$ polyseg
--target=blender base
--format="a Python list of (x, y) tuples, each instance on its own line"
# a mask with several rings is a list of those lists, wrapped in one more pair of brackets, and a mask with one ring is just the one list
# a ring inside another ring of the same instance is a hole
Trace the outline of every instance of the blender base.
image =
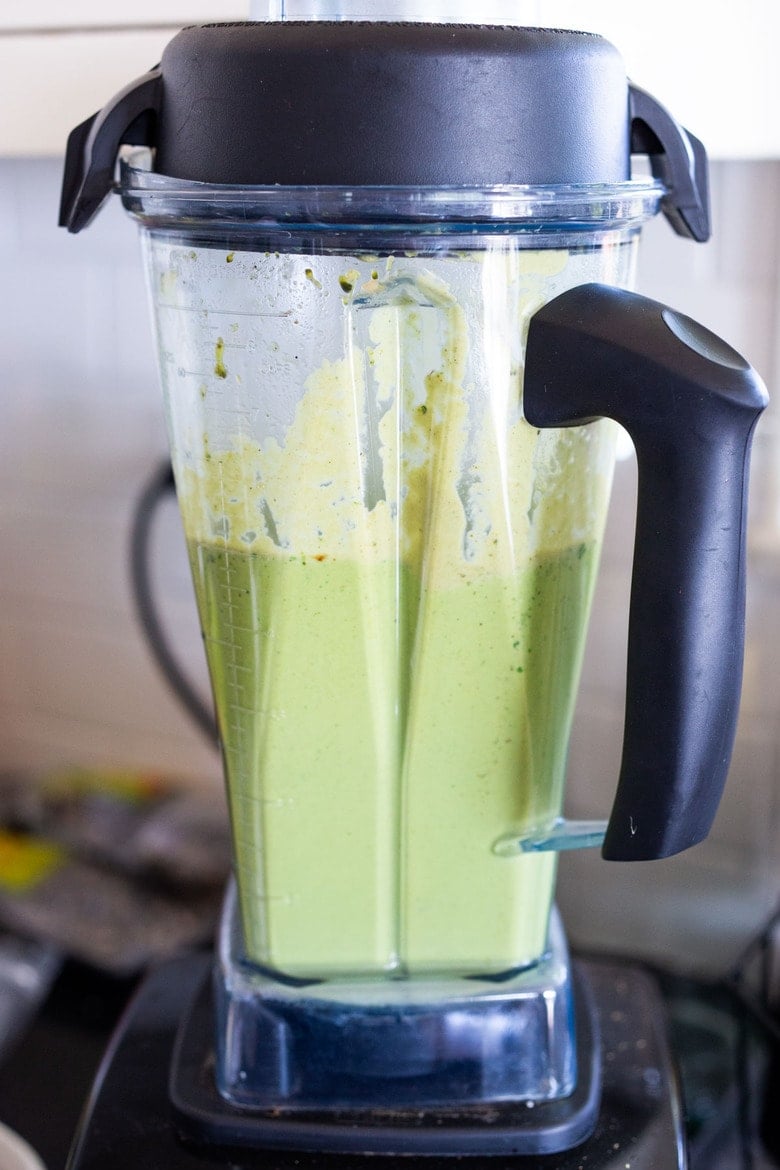
[[(70, 1156), (68, 1170), (195, 1170), (271, 1170), (321, 1170), (332, 1162), (340, 1170), (363, 1170), (368, 1164), (358, 1151), (358, 1141), (334, 1163), (328, 1155), (304, 1152), (305, 1132), (299, 1129), (297, 1143), (288, 1136), (283, 1148), (271, 1149), (267, 1136), (263, 1148), (219, 1146), (197, 1137), (191, 1120), (185, 1124), (180, 1109), (173, 1105), (168, 1084), (173, 1049), (185, 1015), (197, 1025), (196, 1003), (211, 980), (213, 956), (201, 953), (167, 963), (150, 974), (125, 1013), (101, 1067)], [(590, 961), (578, 964), (587, 976), (600, 1025), (602, 1056), (602, 1092), (595, 1132), (581, 1144), (567, 1152), (513, 1157), (506, 1147), (501, 1166), (510, 1162), (525, 1170), (610, 1170), (630, 1164), (632, 1170), (684, 1170), (686, 1163), (676, 1076), (666, 1037), (664, 1006), (655, 984), (644, 972), (623, 964)], [(207, 1094), (214, 1077), (213, 1020), (206, 1021), (200, 1066), (189, 1069), (196, 1086)], [(496, 1170), (496, 1157), (475, 1155), (468, 1160), (472, 1169)], [(423, 1170), (434, 1170), (452, 1162), (427, 1156)], [(524, 1103), (515, 1106), (518, 1115), (528, 1110)]]
[[(206, 979), (180, 1026), (172, 1061), (170, 1083), (171, 1102), (182, 1132), (198, 1141), (226, 1147), (258, 1147), (340, 1153), (408, 1155), (548, 1154), (578, 1146), (591, 1135), (597, 1121), (601, 1081), (598, 1023), (586, 975), (575, 968), (573, 983), (575, 1004), (578, 1078), (570, 1095), (552, 1100), (480, 1100), (443, 1107), (425, 1103), (426, 1077), (405, 1077), (396, 1081), (380, 1079), (376, 1087), (368, 1085), (369, 1105), (325, 1109), (277, 1107), (251, 1111), (231, 1104), (218, 1093), (214, 1076), (214, 999), (211, 980)], [(337, 1056), (330, 1067), (330, 1080), (345, 1082), (346, 1096), (357, 1096), (348, 1068), (341, 1065)], [(458, 1065), (450, 1078), (456, 1091), (472, 1087), (468, 1060), (461, 1061), (464, 1070), (458, 1083)], [(431, 1016), (427, 1030), (434, 1030), (437, 1021)], [(415, 1086), (421, 1101), (414, 1106)], [(414, 1029), (422, 1037), (426, 1027)], [(528, 1028), (532, 1040), (536, 1039), (533, 1028)]]
[[(486, 1129), (481, 1120), (486, 1108), (493, 1117), (507, 1102), (524, 1103), (524, 1152), (555, 1150), (583, 1141), (595, 1124), (599, 1086), (597, 1028), (585, 985), (580, 988), (575, 1009), (571, 959), (558, 912), (552, 909), (546, 951), (535, 965), (493, 976), (441, 974), (400, 978), (371, 976), (294, 982), (256, 964), (246, 956), (235, 885), (231, 882), (224, 903), (213, 981), (214, 1000), (190, 1031), (199, 1038), (215, 1018), (216, 1087), (227, 1103), (256, 1117), (323, 1117), (325, 1127), (310, 1126), (312, 1148), (333, 1149), (336, 1116), (385, 1131), (375, 1139), (384, 1149), (395, 1140), (401, 1153), (410, 1149), (428, 1152), (436, 1134), (434, 1149), (457, 1153), (485, 1147), (504, 1148), (497, 1122)], [(178, 1050), (182, 1071), (191, 1066), (198, 1055), (187, 1055), (191, 1041), (185, 1029)], [(437, 1119), (432, 1130), (415, 1122), (421, 1111)]]

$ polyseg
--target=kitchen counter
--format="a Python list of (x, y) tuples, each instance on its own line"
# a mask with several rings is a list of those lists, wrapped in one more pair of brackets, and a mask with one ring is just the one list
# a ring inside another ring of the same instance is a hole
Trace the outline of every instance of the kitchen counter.
[[(66, 961), (40, 1011), (0, 1066), (0, 1120), (19, 1132), (37, 1150), (49, 1170), (64, 1170), (73, 1134), (109, 1038), (139, 981), (107, 977), (84, 965)], [(691, 1170), (765, 1170), (775, 1167), (755, 1138), (759, 1117), (750, 1116), (753, 1163), (748, 1163), (740, 1150), (740, 1085), (732, 1075), (747, 1035), (744, 1090), (749, 1089), (754, 1114), (762, 1093), (762, 1084), (755, 1084), (766, 1068), (766, 1047), (754, 1037), (739, 1032), (729, 996), (721, 989), (660, 973), (659, 982), (670, 1012), (671, 1035), (684, 1086)]]

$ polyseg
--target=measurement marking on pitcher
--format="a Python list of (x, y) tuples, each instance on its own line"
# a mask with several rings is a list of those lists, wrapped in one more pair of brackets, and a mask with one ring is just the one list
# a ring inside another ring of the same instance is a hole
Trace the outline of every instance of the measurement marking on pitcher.
[[(256, 636), (262, 632), (255, 626), (244, 626), (236, 624), (231, 626), (231, 630), (239, 634), (246, 634)], [(215, 646), (226, 647), (231, 647), (236, 645), (234, 639), (225, 639), (211, 638), (210, 640)], [(236, 608), (233, 606), (227, 606), (224, 608)]]
[[(224, 665), (225, 718), (226, 730), (226, 754), (230, 757), (234, 770), (234, 794), (250, 795), (252, 748), (257, 712), (253, 705), (247, 702), (247, 694), (251, 694), (252, 681), (257, 669), (256, 657), (259, 629), (256, 623), (228, 623), (225, 637), (213, 641), (219, 646)], [(242, 803), (245, 812), (241, 819), (242, 826), (234, 825), (237, 836), (249, 843), (244, 846), (254, 853), (253, 842), (262, 841), (265, 830), (265, 804), (261, 799)], [(234, 614), (240, 612), (240, 599), (246, 597), (246, 589), (240, 587), (235, 580), (230, 554), (226, 549), (222, 564), (222, 572), (218, 590), (221, 606)], [(261, 866), (257, 876), (255, 895), (266, 900), (265, 875)], [(249, 665), (241, 661), (240, 647), (248, 643), (252, 648)], [(224, 499), (224, 483), (220, 483), (222, 494)]]
[[(284, 319), (292, 316), (294, 310), (288, 310), (276, 312), (264, 312), (258, 309), (248, 310), (222, 309), (210, 307), (207, 311), (210, 316), (245, 317), (255, 319)], [(160, 310), (199, 314), (202, 310), (189, 305), (174, 304), (158, 300), (157, 304)]]
[(242, 714), (249, 716), (263, 715), (268, 718), (279, 720), (285, 718), (285, 713), (271, 709), (242, 704), (237, 702), (231, 705), (231, 709)]
[[(262, 904), (276, 907), (272, 914), (286, 913), (290, 902), (288, 895), (271, 894), (268, 889), (268, 876), (262, 845), (267, 830), (266, 817), (279, 815), (278, 806), (263, 797), (262, 774), (255, 775), (262, 749), (262, 735), (258, 733), (258, 711), (252, 701), (256, 681), (260, 670), (264, 644), (260, 622), (241, 620), (251, 591), (241, 574), (237, 574), (230, 549), (226, 547), (221, 558), (216, 600), (219, 611), (226, 621), (213, 645), (222, 664), (225, 734), (225, 752), (230, 780), (233, 828), (237, 849), (237, 875), (244, 897), (249, 899), (243, 910), (252, 920)], [(219, 469), (221, 498), (227, 498), (221, 465)]]

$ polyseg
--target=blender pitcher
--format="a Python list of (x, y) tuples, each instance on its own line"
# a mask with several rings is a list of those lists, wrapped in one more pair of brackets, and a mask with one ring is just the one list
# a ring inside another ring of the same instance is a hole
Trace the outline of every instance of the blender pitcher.
[[(671, 854), (706, 835), (720, 795), (733, 739), (741, 674), (745, 487), (750, 433), (765, 400), (759, 380), (737, 354), (687, 319), (630, 294), (640, 225), (661, 208), (681, 235), (708, 237), (705, 151), (651, 97), (628, 85), (619, 54), (598, 36), (527, 28), (328, 20), (212, 26), (183, 30), (166, 49), (162, 63), (70, 136), (62, 221), (80, 231), (108, 192), (120, 144), (122, 202), (141, 226), (175, 475), (214, 694), (233, 830), (238, 907), (228, 899), (217, 976), (219, 1089), (238, 1105), (310, 1108), (569, 1097), (578, 1077), (570, 967), (552, 908), (557, 850), (601, 840), (600, 828), (561, 820), (568, 739), (612, 475), (617, 419), (633, 434), (641, 468), (623, 770), (604, 855), (637, 859)], [(630, 151), (650, 154), (653, 176), (630, 179)]]
[[(220, 248), (218, 224), (203, 221), (195, 238), (182, 241), (152, 228), (145, 241), (176, 478), (215, 698), (234, 831), (236, 872), (247, 956), (298, 979), (340, 975), (493, 974), (532, 965), (545, 949), (556, 854), (503, 850), (500, 844), (548, 827), (560, 816), (568, 734), (612, 472), (614, 424), (605, 419), (581, 428), (536, 430), (521, 411), (524, 338), (531, 312), (566, 287), (597, 279), (625, 284), (631, 277), (635, 232), (609, 221), (571, 241), (542, 222), (532, 236), (448, 236), (402, 225), (394, 233), (322, 228), (290, 232), (288, 193), (277, 223)], [(398, 195), (389, 214), (407, 215), (410, 196)]]

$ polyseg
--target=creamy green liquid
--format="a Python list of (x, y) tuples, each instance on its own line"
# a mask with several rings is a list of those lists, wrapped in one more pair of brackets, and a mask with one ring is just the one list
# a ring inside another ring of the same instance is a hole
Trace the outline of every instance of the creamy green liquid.
[(250, 958), (296, 977), (500, 972), (536, 961), (544, 951), (555, 873), (555, 855), (508, 855), (495, 844), (547, 827), (560, 813), (567, 744), (593, 579), (612, 475), (614, 427), (604, 420), (582, 427), (536, 431), (522, 416), (524, 333), (535, 308), (564, 288), (606, 274), (589, 254), (523, 249), (504, 239), (479, 252), (377, 258), (247, 252), (155, 246), (155, 289), (177, 490), (191, 557), (222, 739), (246, 947)]
[(191, 542), (190, 552), (216, 702), (229, 791), (247, 953), (255, 960), (299, 977), (368, 972), (496, 972), (536, 960), (544, 946), (555, 872), (554, 854), (502, 856), (492, 850), (499, 837), (543, 824), (559, 814), (567, 744), (595, 565), (593, 545), (537, 554), (527, 569), (512, 576), (485, 575), (443, 588), (425, 588), (409, 570), (392, 564), (243, 552), (224, 544)]

